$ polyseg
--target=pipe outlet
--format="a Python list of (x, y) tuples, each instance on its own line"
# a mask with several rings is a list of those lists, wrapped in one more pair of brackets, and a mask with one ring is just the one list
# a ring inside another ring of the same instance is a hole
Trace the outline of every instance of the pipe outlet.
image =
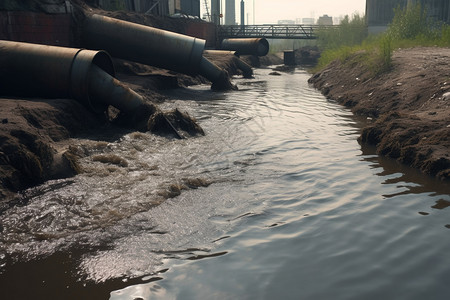
[(264, 38), (232, 38), (228, 39), (224, 39), (221, 44), (221, 50), (229, 50), (236, 51), (238, 55), (249, 55), (264, 56), (268, 54), (269, 50), (269, 45), (268, 41)]
[(115, 72), (110, 56), (105, 52), (34, 44), (0, 40), (0, 82), (0, 93), (4, 95), (13, 96), (56, 98), (71, 98), (77, 100), (95, 112), (100, 113), (106, 109), (107, 104), (93, 97), (89, 90), (89, 74), (92, 65), (96, 66), (105, 73), (114, 76)]

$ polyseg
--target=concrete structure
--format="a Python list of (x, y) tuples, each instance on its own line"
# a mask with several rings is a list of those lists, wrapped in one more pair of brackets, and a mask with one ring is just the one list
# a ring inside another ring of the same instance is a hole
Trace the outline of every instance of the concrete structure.
[(311, 25), (315, 24), (315, 19), (313, 18), (302, 18), (300, 22), (297, 22), (297, 24), (304, 24)]
[(318, 25), (333, 25), (333, 19), (332, 17), (327, 15), (322, 15), (324, 16), (319, 17), (318, 21)]
[(283, 62), (284, 60), (284, 65), (289, 66), (295, 66), (296, 64), (295, 55), (295, 51), (293, 50), (286, 50), (285, 52), (284, 50)]
[(35, 2), (29, 1), (21, 1), (5, 0), (0, 2), (0, 40), (9, 40), (59, 46), (69, 46), (74, 43), (73, 30), (73, 21), (71, 15), (73, 8), (69, 1), (46, 1), (46, 3), (38, 6)]
[(382, 32), (386, 30), (388, 25), (392, 20), (394, 16), (394, 8), (399, 7), (397, 6), (404, 7), (407, 5), (407, 0), (366, 0), (366, 15), (369, 29), (369, 33), (378, 33)]
[(180, 12), (187, 15), (199, 17), (200, 19), (200, 0), (181, 0), (180, 2), (181, 6), (181, 10)]
[(108, 10), (125, 10), (164, 16), (168, 15), (181, 14), (191, 16), (195, 16), (200, 18), (200, 0), (88, 0), (89, 3), (97, 5), (103, 9)]
[(152, 1), (156, 1), (161, 3), (164, 2), (168, 2), (168, 13), (169, 15), (180, 14), (190, 16), (194, 16), (200, 18), (200, 0), (150, 0)]
[(420, 2), (424, 8), (425, 6), (429, 15), (429, 16), (439, 21), (444, 21), (442, 22), (450, 23), (450, 1), (446, 0), (408, 0), (413, 3), (416, 2)]
[(277, 24), (286, 24), (284, 25), (289, 24), (295, 24), (295, 21), (293, 20), (279, 20), (278, 19)]
[(212, 22), (217, 25), (220, 25), (220, 19), (221, 13), (220, 4), (220, 0), (211, 0), (211, 22)]
[(245, 5), (244, 0), (241, 0), (240, 7), (240, 25), (243, 26), (246, 24), (245, 19)]
[(236, 25), (236, 13), (235, 0), (226, 0), (225, 5), (225, 25)]
[[(26, 1), (12, 0), (0, 0), (0, 40), (6, 40), (26, 42), (50, 45), (72, 47), (80, 47), (79, 36), (76, 34), (77, 28), (72, 14), (73, 8), (70, 1), (56, 0), (30, 0)], [(200, 0), (194, 0), (145, 0), (115, 0), (115, 3), (110, 0), (85, 0), (91, 5), (104, 5), (109, 9), (117, 8), (119, 3), (122, 8), (128, 9), (128, 5), (135, 4), (134, 9), (139, 9), (143, 10), (151, 8), (150, 3), (154, 6), (150, 13), (159, 15), (159, 9), (165, 8), (165, 14), (161, 9), (161, 15), (169, 15), (168, 4), (172, 4), (171, 8), (180, 12), (184, 6), (186, 14), (194, 15), (196, 10), (200, 13)], [(189, 19), (184, 22), (182, 28), (179, 28), (179, 33), (206, 40), (206, 46), (213, 49), (216, 45), (216, 30), (214, 24)], [(160, 4), (155, 6), (156, 2)]]
[(366, 14), (368, 25), (369, 33), (379, 33), (385, 31), (392, 20), (394, 16), (394, 9), (398, 6), (403, 8), (413, 4), (420, 3), (427, 11), (430, 17), (442, 22), (450, 23), (450, 1), (446, 0), (366, 0)]

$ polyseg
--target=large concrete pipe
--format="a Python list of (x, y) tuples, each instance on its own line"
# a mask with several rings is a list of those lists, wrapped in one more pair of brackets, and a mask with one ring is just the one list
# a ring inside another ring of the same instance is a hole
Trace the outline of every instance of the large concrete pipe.
[(49, 98), (69, 98), (76, 99), (95, 112), (100, 113), (105, 111), (109, 104), (123, 111), (133, 111), (145, 102), (143, 98), (138, 94), (113, 77), (115, 73), (111, 58), (106, 52), (62, 47), (50, 46), (8, 41), (0, 41), (0, 87), (0, 94), (12, 96), (42, 97)]
[(91, 96), (89, 89), (89, 73), (92, 65), (96, 65), (104, 73), (114, 76), (115, 72), (111, 59), (106, 52), (33, 44), (0, 40), (0, 94), (14, 96), (42, 97), (51, 98), (72, 98), (78, 100), (97, 113), (104, 111), (107, 106), (104, 102)]
[(240, 55), (251, 55), (264, 56), (268, 54), (269, 50), (269, 45), (268, 41), (264, 38), (232, 38), (228, 39), (224, 39), (221, 44), (221, 50), (231, 50), (235, 51)]
[[(0, 40), (0, 89), (0, 95), (54, 98), (74, 98), (98, 114), (104, 112), (110, 104), (123, 112), (132, 114), (138, 113), (141, 108), (146, 110), (146, 102), (141, 96), (113, 77), (115, 73), (110, 55), (103, 51), (98, 51), (50, 46)], [(163, 116), (164, 120), (178, 138), (183, 138), (172, 124)]]
[(232, 56), (232, 61), (236, 66), (238, 69), (242, 71), (242, 74), (244, 78), (249, 78), (253, 77), (253, 71), (251, 66), (239, 58), (239, 55), (235, 52), (237, 51), (221, 50), (204, 50), (204, 55), (211, 58), (212, 57), (219, 57)]
[(109, 52), (112, 56), (183, 73), (193, 75), (199, 74), (211, 81), (216, 88), (231, 88), (231, 84), (225, 71), (219, 68), (214, 64), (206, 59), (202, 54), (205, 46), (205, 40), (200, 39), (155, 28), (94, 14), (94, 15), (87, 16), (83, 24), (82, 39), (85, 46), (94, 49), (103, 49)]

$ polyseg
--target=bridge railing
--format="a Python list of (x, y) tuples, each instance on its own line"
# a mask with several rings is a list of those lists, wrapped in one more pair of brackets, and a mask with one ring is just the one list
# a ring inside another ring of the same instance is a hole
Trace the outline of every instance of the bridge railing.
[(243, 26), (239, 25), (227, 25), (219, 26), (219, 36), (221, 39), (226, 38), (253, 38), (264, 37), (270, 39), (313, 39), (317, 38), (316, 33), (318, 29), (325, 28), (333, 28), (338, 26), (316, 25), (303, 25), (299, 24), (295, 25), (280, 25), (247, 25)]

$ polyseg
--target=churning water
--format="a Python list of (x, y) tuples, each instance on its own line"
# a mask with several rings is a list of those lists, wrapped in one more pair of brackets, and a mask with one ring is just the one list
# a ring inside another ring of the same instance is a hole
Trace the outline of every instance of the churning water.
[(86, 139), (75, 140), (74, 144), (85, 156), (81, 162), (86, 172), (71, 179), (50, 182), (25, 192), (25, 204), (8, 210), (1, 215), (0, 254), (1, 263), (0, 294), (2, 299), (115, 299), (448, 299), (450, 295), (450, 207), (450, 186), (375, 155), (372, 149), (361, 148), (357, 141), (361, 124), (348, 110), (328, 100), (307, 84), (308, 74), (301, 70), (279, 76), (268, 76), (270, 70), (258, 69), (253, 80), (237, 79), (240, 91), (217, 93), (204, 86), (170, 92), (171, 101), (164, 103), (165, 109), (177, 107), (196, 117), (207, 135), (180, 141), (141, 133), (130, 133), (101, 141)]

